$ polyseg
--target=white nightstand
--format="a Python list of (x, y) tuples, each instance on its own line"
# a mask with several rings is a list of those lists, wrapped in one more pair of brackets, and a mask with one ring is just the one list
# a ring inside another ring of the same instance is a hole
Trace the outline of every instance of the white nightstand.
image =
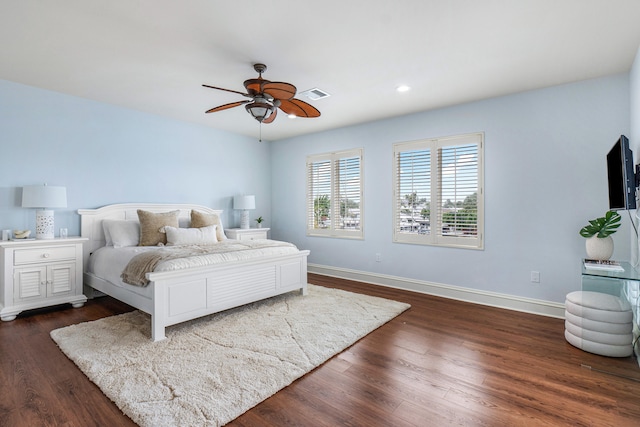
[(66, 303), (70, 303), (75, 307), (82, 307), (87, 299), (83, 292), (83, 243), (89, 239), (78, 237), (71, 237), (62, 239), (0, 241), (0, 314), (0, 320), (11, 321), (22, 311), (30, 309)]
[(247, 229), (235, 228), (230, 229), (225, 229), (225, 233), (229, 239), (242, 240), (267, 239), (267, 233), (271, 228), (251, 228)]

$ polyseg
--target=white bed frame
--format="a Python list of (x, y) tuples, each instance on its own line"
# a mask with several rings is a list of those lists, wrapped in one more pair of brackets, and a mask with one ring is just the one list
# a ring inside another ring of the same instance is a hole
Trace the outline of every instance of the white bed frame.
[[(183, 270), (146, 273), (152, 289), (151, 297), (145, 297), (124, 287), (115, 285), (88, 272), (84, 272), (84, 282), (87, 294), (94, 289), (113, 297), (151, 315), (151, 337), (154, 342), (165, 338), (165, 327), (299, 289), (304, 296), (307, 292), (307, 262), (308, 250), (302, 250), (295, 254), (266, 257), (258, 259), (233, 262)], [(130, 204), (109, 205), (96, 209), (78, 209), (81, 219), (81, 235), (88, 238), (84, 252), (84, 266), (88, 265), (88, 258), (92, 252), (105, 245), (105, 239), (102, 223), (104, 219), (137, 220), (137, 208), (154, 212), (180, 211), (179, 217), (181, 225), (189, 223), (191, 209), (207, 213), (221, 214), (222, 210), (214, 210), (204, 206), (181, 204)]]

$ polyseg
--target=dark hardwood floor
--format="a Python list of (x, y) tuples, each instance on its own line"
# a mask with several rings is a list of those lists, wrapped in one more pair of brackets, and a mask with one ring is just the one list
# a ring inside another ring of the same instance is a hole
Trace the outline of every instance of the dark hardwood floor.
[[(564, 340), (562, 320), (488, 307), (317, 275), (308, 275), (311, 283), (408, 302), (413, 307), (359, 341), (351, 347), (233, 421), (230, 426), (499, 426), (640, 426), (640, 381), (584, 368), (580, 365), (607, 366), (614, 373), (624, 375), (639, 369), (631, 358), (613, 359), (589, 354), (573, 347)], [(48, 334), (52, 329), (130, 311), (131, 307), (106, 297), (91, 301), (79, 309), (63, 306), (23, 313), (14, 321), (0, 323), (0, 426), (130, 426), (135, 425), (87, 379), (59, 350)]]

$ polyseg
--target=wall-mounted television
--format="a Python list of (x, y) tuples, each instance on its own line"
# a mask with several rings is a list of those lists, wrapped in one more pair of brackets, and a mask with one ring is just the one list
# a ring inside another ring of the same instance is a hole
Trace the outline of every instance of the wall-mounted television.
[(607, 155), (608, 188), (609, 198), (609, 206), (610, 210), (623, 210), (636, 209), (636, 183), (633, 160), (633, 154), (629, 146), (629, 140), (622, 134)]

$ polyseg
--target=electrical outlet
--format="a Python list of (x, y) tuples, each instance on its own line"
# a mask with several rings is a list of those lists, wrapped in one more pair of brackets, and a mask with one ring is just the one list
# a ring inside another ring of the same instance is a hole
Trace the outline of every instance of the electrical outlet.
[(375, 256), (375, 261), (377, 262), (381, 262), (382, 260), (381, 254), (380, 253), (376, 253)]
[(531, 282), (535, 283), (539, 283), (540, 281), (540, 273), (537, 271), (531, 271)]

